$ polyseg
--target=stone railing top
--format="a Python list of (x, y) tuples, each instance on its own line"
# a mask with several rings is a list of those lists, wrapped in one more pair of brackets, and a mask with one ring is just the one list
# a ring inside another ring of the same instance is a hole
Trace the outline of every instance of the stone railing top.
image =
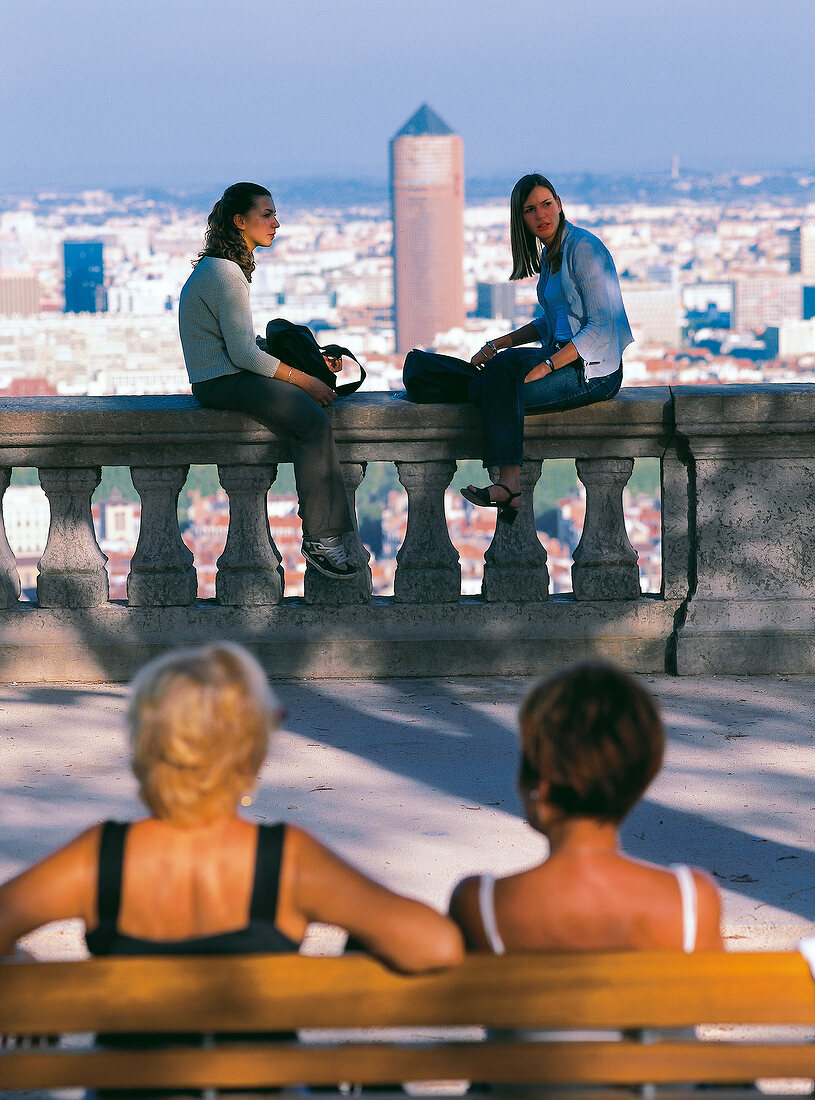
[(740, 461), (751, 457), (795, 459), (815, 454), (815, 383), (779, 384), (764, 383), (752, 385), (672, 387), (674, 420), (677, 436), (687, 440), (696, 458)]
[[(35, 397), (0, 400), (0, 465), (121, 464), (217, 461), (226, 446), (238, 461), (270, 462), (288, 460), (288, 444), (243, 414), (205, 409), (190, 395), (127, 397)], [(470, 405), (418, 405), (387, 392), (367, 392), (344, 399), (329, 411), (342, 459), (347, 461), (420, 459), (426, 455), (435, 458), (474, 458), (479, 456), (479, 413)], [(668, 387), (624, 389), (615, 399), (578, 410), (526, 417), (526, 435), (529, 458), (618, 453), (628, 455), (659, 454), (672, 428), (671, 395)]]
[(705, 434), (710, 431), (720, 434), (782, 434), (786, 432), (811, 432), (815, 427), (815, 383), (776, 384), (764, 383), (747, 385), (671, 387), (676, 428), (684, 434)]

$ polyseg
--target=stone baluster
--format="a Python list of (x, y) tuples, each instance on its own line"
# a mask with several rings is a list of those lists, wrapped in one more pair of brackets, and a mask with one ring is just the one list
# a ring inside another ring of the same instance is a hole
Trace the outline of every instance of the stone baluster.
[(358, 529), (355, 502), (356, 491), (365, 475), (366, 463), (341, 462), (341, 470), (354, 529), (344, 536), (344, 543), (350, 562), (358, 567), (359, 573), (355, 579), (338, 581), (328, 578), (307, 564), (304, 580), (304, 596), (306, 604), (317, 604), (329, 606), (343, 606), (353, 604), (365, 604), (371, 602), (372, 584), (369, 553), (362, 544)]
[(109, 584), (105, 565), (107, 561), (96, 540), (91, 511), (91, 494), (101, 480), (100, 468), (44, 468), (39, 470), (39, 479), (48, 499), (50, 510), (50, 523), (47, 543), (38, 566), (37, 596), (40, 607), (78, 608), (99, 606), (108, 600)]
[(0, 470), (0, 607), (9, 607), (18, 601), (21, 591), (20, 579), (16, 566), (15, 557), (8, 543), (2, 510), (2, 500), (10, 481), (11, 469), (3, 466)]
[(220, 604), (230, 606), (263, 606), (280, 604), (284, 589), (284, 571), (279, 553), (270, 534), (266, 495), (277, 474), (277, 464), (258, 466), (236, 465), (218, 465), (219, 480), (229, 499), (229, 527), (225, 547), (217, 562), (216, 595)]
[[(497, 521), (493, 539), (485, 554), (484, 578), (482, 584), (482, 598), (487, 601), (535, 601), (548, 599), (549, 578), (546, 551), (537, 535), (534, 518), (533, 499), (534, 489), (541, 473), (542, 461), (525, 460), (521, 470), (521, 488), (522, 498), (519, 514), (512, 525)], [(490, 477), (497, 480), (498, 470), (490, 470)]]
[(141, 497), (141, 519), (139, 536), (127, 583), (128, 602), (132, 606), (187, 606), (195, 601), (197, 593), (197, 578), (193, 563), (193, 554), (182, 540), (178, 524), (177, 503), (188, 473), (188, 465), (162, 467), (131, 467), (133, 484)]
[(461, 572), (458, 553), (450, 539), (444, 509), (444, 492), (455, 474), (456, 462), (447, 460), (422, 462), (404, 461), (396, 463), (399, 479), (408, 494), (408, 518), (405, 539), (396, 556), (397, 565), (394, 581), (394, 594), (396, 602), (438, 604), (459, 602), (461, 593)]
[(621, 495), (632, 473), (634, 460), (630, 458), (592, 458), (576, 460), (577, 473), (586, 490), (586, 510), (583, 531), (573, 556), (572, 578), (574, 598), (584, 600), (608, 600), (637, 599), (640, 595), (638, 556), (630, 542), (625, 527)]

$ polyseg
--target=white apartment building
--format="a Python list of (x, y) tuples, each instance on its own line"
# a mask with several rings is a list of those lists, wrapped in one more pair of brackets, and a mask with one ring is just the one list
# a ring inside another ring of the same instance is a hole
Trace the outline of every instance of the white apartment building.
[(3, 495), (2, 509), (7, 539), (12, 550), (16, 557), (40, 557), (46, 545), (50, 523), (50, 510), (46, 495), (40, 486), (10, 486)]
[(815, 354), (815, 318), (807, 320), (787, 319), (782, 322), (779, 331), (779, 357), (784, 358), (793, 358), (806, 355)]
[(720, 312), (730, 312), (733, 307), (733, 284), (729, 282), (700, 282), (686, 285), (682, 289), (682, 300), (685, 310), (704, 313), (711, 305)]
[(683, 318), (680, 289), (674, 285), (632, 282), (627, 280), (621, 280), (622, 295), (626, 311), (637, 344), (677, 348), (681, 345), (682, 323)]

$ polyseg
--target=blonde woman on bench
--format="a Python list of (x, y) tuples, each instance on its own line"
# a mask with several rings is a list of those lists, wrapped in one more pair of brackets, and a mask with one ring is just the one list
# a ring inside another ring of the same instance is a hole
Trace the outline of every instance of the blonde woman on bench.
[(664, 868), (631, 858), (621, 850), (618, 832), (621, 822), (642, 796), (662, 765), (665, 737), (654, 699), (632, 678), (608, 664), (585, 661), (538, 683), (520, 709), (521, 751), (519, 787), (527, 822), (548, 839), (550, 850), (547, 860), (522, 872), (498, 879), (488, 874), (465, 879), (455, 889), (449, 911), (462, 929), (469, 949), (496, 953), (544, 950), (615, 950), (675, 949), (686, 952), (721, 949), (720, 900), (716, 886), (706, 872), (680, 865)]
[(12, 952), (17, 938), (49, 922), (79, 917), (85, 922), (87, 947), (93, 955), (155, 955), (296, 952), (310, 922), (334, 924), (346, 928), (355, 942), (397, 970), (425, 971), (452, 965), (463, 957), (462, 935), (452, 921), (422, 903), (394, 894), (339, 858), (305, 830), (292, 824), (259, 825), (240, 816), (239, 805), (248, 803), (272, 735), (284, 717), (258, 663), (245, 649), (228, 643), (172, 652), (146, 666), (133, 683), (128, 714), (133, 768), (148, 815), (132, 823), (108, 821), (88, 829), (62, 848), (0, 887), (0, 955)]

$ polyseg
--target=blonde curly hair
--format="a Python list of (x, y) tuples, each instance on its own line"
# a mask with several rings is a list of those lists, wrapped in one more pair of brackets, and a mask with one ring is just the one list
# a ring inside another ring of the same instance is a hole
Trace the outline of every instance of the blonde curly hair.
[(281, 725), (282, 712), (259, 664), (245, 649), (229, 642), (174, 651), (147, 664), (132, 682), (127, 718), (130, 740), (132, 770), (138, 781), (141, 800), (156, 817), (181, 825), (201, 824), (232, 811), (241, 795), (254, 782), (267, 751), (270, 734)]

